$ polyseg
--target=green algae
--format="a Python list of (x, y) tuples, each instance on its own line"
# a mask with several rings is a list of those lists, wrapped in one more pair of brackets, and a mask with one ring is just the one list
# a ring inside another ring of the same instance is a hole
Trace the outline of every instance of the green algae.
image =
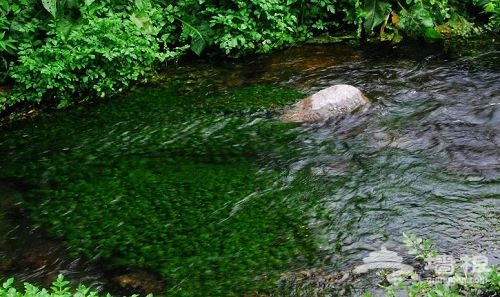
[(65, 241), (73, 254), (106, 261), (118, 267), (146, 270), (159, 274), (165, 279), (166, 294), (180, 296), (229, 296), (272, 288), (279, 274), (298, 264), (302, 265), (313, 259), (316, 248), (309, 236), (306, 217), (296, 201), (291, 200), (293, 189), (280, 184), (282, 169), (271, 166), (287, 148), (287, 143), (296, 136), (290, 126), (276, 120), (279, 110), (285, 105), (301, 97), (296, 91), (268, 86), (248, 86), (235, 91), (216, 92), (203, 90), (183, 95), (175, 84), (170, 87), (138, 91), (125, 100), (115, 100), (101, 106), (84, 108), (59, 115), (50, 115), (10, 131), (12, 139), (16, 134), (30, 136), (18, 138), (15, 144), (3, 139), (0, 147), (6, 155), (14, 148), (18, 153), (3, 164), (2, 173), (6, 176), (20, 176), (41, 186), (25, 196), (22, 206), (28, 210), (37, 224)]

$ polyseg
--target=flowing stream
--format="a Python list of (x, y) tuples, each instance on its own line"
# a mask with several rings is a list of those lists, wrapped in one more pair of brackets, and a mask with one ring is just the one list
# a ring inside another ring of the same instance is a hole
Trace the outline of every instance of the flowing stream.
[[(219, 296), (274, 292), (280, 275), (296, 271), (320, 269), (334, 274), (362, 264), (362, 259), (383, 246), (410, 260), (403, 244), (403, 231), (433, 240), (441, 253), (456, 256), (485, 254), (491, 264), (500, 264), (500, 51), (498, 40), (480, 44), (456, 45), (445, 50), (441, 46), (353, 47), (346, 45), (310, 45), (240, 62), (199, 62), (170, 67), (165, 85), (144, 87), (123, 98), (4, 125), (0, 131), (0, 187), (3, 210), (0, 214), (0, 276), (11, 276), (44, 284), (44, 276), (62, 273), (102, 290), (128, 286), (126, 276), (140, 278), (146, 288), (180, 296)], [(360, 88), (373, 101), (367, 110), (321, 124), (300, 125), (279, 123), (279, 113), (287, 104), (334, 84), (351, 84)], [(370, 285), (359, 283), (352, 293), (357, 296)]]

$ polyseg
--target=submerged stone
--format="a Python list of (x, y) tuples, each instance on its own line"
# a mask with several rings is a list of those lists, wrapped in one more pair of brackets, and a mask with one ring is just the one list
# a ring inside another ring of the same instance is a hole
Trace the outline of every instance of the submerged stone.
[(113, 279), (114, 284), (124, 290), (124, 293), (128, 295), (129, 294), (139, 293), (143, 295), (152, 294), (159, 295), (164, 293), (164, 284), (163, 280), (153, 275), (143, 271), (137, 272), (132, 272), (116, 276)]
[(286, 111), (282, 117), (283, 121), (300, 123), (307, 122), (320, 122), (325, 121), (333, 117), (340, 116), (351, 113), (351, 112), (364, 105), (369, 103), (368, 98), (356, 87), (349, 85), (339, 84), (322, 90), (296, 103), (290, 110)]

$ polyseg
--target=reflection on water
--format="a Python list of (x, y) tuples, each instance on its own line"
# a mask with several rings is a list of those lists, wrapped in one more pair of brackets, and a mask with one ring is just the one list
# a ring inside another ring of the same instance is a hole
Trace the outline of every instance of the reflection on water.
[[(288, 126), (279, 130), (266, 130), (263, 126), (275, 120), (263, 111), (232, 114), (230, 110), (217, 116), (185, 118), (181, 125), (172, 125), (170, 114), (183, 115), (183, 109), (165, 105), (165, 109), (148, 108), (148, 98), (136, 102), (146, 114), (133, 114), (138, 109), (131, 109), (129, 115), (121, 105), (107, 110), (110, 119), (104, 121), (102, 114), (94, 118), (93, 110), (81, 111), (82, 122), (76, 132), (68, 122), (66, 132), (50, 135), (50, 146), (40, 139), (48, 137), (28, 134), (31, 128), (13, 127), (0, 138), (0, 146), (5, 163), (4, 170), (16, 167), (38, 167), (40, 178), (49, 180), (58, 170), (51, 160), (54, 156), (68, 154), (69, 158), (64, 160), (77, 168), (77, 164), (89, 164), (101, 171), (100, 181), (113, 178), (129, 179), (114, 169), (120, 168), (138, 175), (149, 169), (148, 186), (161, 186), (160, 171), (166, 169), (155, 162), (197, 157), (187, 153), (191, 147), (204, 147), (203, 157), (210, 155), (214, 164), (235, 154), (257, 163), (257, 175), (264, 176), (270, 172), (274, 179), (259, 179), (258, 190), (238, 193), (239, 197), (230, 197), (233, 190), (222, 189), (228, 201), (216, 207), (207, 207), (208, 222), (224, 222), (229, 218), (245, 217), (255, 205), (246, 203), (251, 200), (262, 203), (277, 193), (292, 189), (285, 196), (290, 206), (301, 209), (299, 201), (307, 201), (300, 211), (306, 214), (309, 226), (322, 253), (328, 255), (328, 266), (333, 269), (348, 270), (359, 264), (370, 251), (379, 250), (382, 245), (403, 255), (402, 231), (433, 239), (440, 251), (458, 256), (466, 254), (485, 254), (492, 263), (500, 263), (500, 82), (498, 43), (478, 49), (451, 49), (447, 52), (434, 48), (381, 48), (354, 49), (341, 45), (294, 48), (280, 53), (237, 64), (184, 66), (170, 72), (170, 81), (184, 81), (178, 92), (188, 94), (203, 84), (206, 96), (250, 85), (269, 85), (282, 86), (310, 94), (334, 84), (352, 84), (361, 88), (374, 103), (369, 110), (320, 125)], [(156, 189), (136, 189), (130, 190), (145, 196), (148, 191), (159, 194)], [(84, 171), (67, 177), (85, 180), (88, 176)], [(37, 165), (23, 162), (23, 158), (36, 160)], [(45, 122), (40, 129), (51, 129)], [(253, 100), (258, 94), (254, 94), (245, 100)], [(225, 261), (210, 259), (219, 265)], [(46, 146), (36, 147), (38, 141)], [(154, 211), (155, 204), (147, 210)]]

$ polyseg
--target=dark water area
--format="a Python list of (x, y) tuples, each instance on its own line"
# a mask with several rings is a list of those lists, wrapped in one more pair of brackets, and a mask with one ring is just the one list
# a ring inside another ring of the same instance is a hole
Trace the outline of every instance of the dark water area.
[[(2, 204), (0, 235), (0, 276), (11, 276), (44, 284), (44, 275), (63, 274), (101, 290), (119, 293), (148, 291), (165, 292), (169, 296), (220, 296), (287, 295), (277, 280), (286, 273), (318, 269), (330, 273), (347, 272), (362, 262), (362, 258), (384, 246), (409, 260), (403, 241), (403, 231), (433, 240), (440, 252), (458, 257), (465, 255), (487, 255), (490, 264), (500, 264), (500, 50), (498, 40), (480, 43), (458, 44), (448, 47), (419, 45), (350, 47), (346, 45), (310, 45), (244, 61), (184, 63), (168, 70), (165, 84), (136, 90), (129, 97), (68, 111), (53, 113), (2, 127), (0, 137), (0, 193)], [(292, 102), (334, 84), (351, 84), (360, 88), (373, 101), (367, 110), (320, 124), (298, 125), (280, 123), (279, 112)], [(355, 276), (353, 296), (376, 284), (377, 279)]]

